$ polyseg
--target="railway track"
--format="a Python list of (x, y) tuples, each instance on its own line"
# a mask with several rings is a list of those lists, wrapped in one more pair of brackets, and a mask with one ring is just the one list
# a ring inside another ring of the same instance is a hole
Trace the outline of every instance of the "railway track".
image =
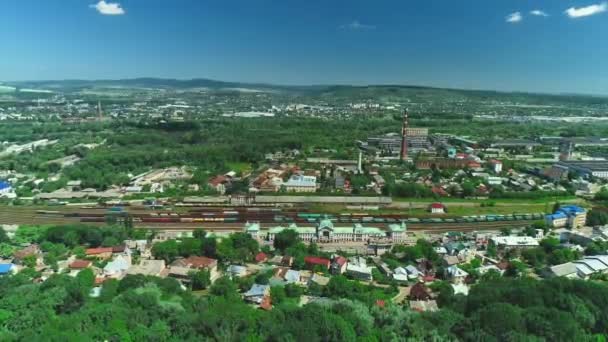
[[(176, 211), (168, 209), (156, 209), (152, 210), (144, 207), (130, 207), (126, 210), (113, 212), (103, 207), (70, 207), (66, 206), (46, 207), (27, 206), (21, 207), (0, 206), (0, 224), (40, 225), (49, 224), (71, 224), (84, 223), (96, 226), (102, 226), (106, 224), (106, 216), (114, 214), (119, 216), (128, 215), (133, 218), (135, 228), (161, 229), (168, 230), (190, 230), (201, 228), (211, 231), (242, 231), (245, 222), (260, 222), (263, 228), (280, 225), (287, 226), (289, 222), (277, 222), (276, 215), (287, 218), (302, 227), (314, 227), (321, 214), (308, 214), (306, 208), (294, 208), (280, 209), (276, 208), (216, 207), (207, 207), (189, 208), (185, 211)], [(516, 228), (528, 225), (535, 220), (513, 220), (509, 221), (455, 222), (406, 222), (409, 231), (450, 231), (499, 230), (503, 228)], [(405, 215), (390, 214), (386, 215), (361, 213), (350, 216), (350, 221), (346, 221), (339, 215), (333, 215), (336, 219), (335, 226), (348, 226), (357, 223), (372, 227), (386, 228), (387, 224), (396, 222), (401, 219), (407, 219)], [(374, 222), (377, 218), (385, 222)], [(306, 215), (320, 215), (312, 218)], [(370, 219), (364, 222), (364, 216)]]

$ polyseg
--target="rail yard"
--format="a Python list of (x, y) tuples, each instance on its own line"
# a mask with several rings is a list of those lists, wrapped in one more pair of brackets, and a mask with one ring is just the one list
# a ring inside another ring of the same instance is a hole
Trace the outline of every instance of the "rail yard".
[(163, 230), (189, 230), (200, 228), (211, 231), (241, 231), (246, 222), (258, 222), (264, 228), (276, 226), (295, 224), (302, 227), (313, 226), (321, 219), (326, 218), (337, 224), (362, 224), (366, 226), (383, 228), (392, 223), (405, 222), (411, 231), (451, 231), (498, 230), (505, 228), (521, 227), (543, 218), (543, 213), (525, 213), (508, 215), (458, 216), (443, 215), (434, 217), (416, 217), (399, 213), (388, 214), (371, 210), (328, 214), (320, 212), (313, 212), (305, 206), (298, 207), (208, 206), (182, 206), (160, 207), (136, 205), (104, 206), (100, 205), (88, 206), (50, 206), (4, 207), (0, 209), (0, 224), (56, 224), (79, 223), (94, 225), (104, 225), (110, 222), (131, 222), (134, 228), (143, 228)]

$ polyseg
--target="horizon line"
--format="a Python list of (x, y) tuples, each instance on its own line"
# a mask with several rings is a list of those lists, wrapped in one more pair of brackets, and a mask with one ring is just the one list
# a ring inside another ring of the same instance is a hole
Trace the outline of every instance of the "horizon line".
[(212, 78), (200, 77), (187, 78), (171, 77), (137, 76), (138, 77), (116, 78), (69, 78), (61, 79), (15, 80), (10, 81), (0, 80), (0, 84), (36, 82), (73, 82), (77, 81), (86, 82), (113, 82), (139, 80), (145, 79), (171, 81), (191, 81), (202, 80), (221, 83), (234, 83), (246, 85), (293, 88), (302, 87), (351, 87), (355, 88), (374, 87), (398, 87), (425, 88), (443, 90), (466, 91), (474, 91), (504, 93), (517, 93), (537, 95), (572, 96), (608, 97), (608, 93), (602, 94), (598, 93), (556, 92), (517, 90), (505, 90), (476, 88), (456, 87), (419, 84), (379, 83), (367, 83), (363, 84), (351, 83), (317, 83), (295, 84), (287, 84), (267, 82), (247, 81), (235, 81), (221, 80)]

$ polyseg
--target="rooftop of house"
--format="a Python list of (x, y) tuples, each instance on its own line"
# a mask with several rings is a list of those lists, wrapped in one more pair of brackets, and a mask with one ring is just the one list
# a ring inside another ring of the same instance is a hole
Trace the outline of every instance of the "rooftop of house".
[(269, 285), (253, 284), (253, 286), (245, 293), (245, 297), (260, 297), (265, 296), (269, 289)]
[(218, 260), (202, 256), (189, 256), (191, 257), (176, 260), (171, 266), (178, 266), (190, 268), (201, 268), (212, 267), (216, 265)]
[(31, 245), (26, 247), (13, 253), (14, 258), (17, 259), (22, 259), (30, 255), (32, 255), (36, 254), (40, 252), (39, 246), (37, 244), (33, 244)]
[(108, 253), (113, 253), (113, 247), (99, 247), (97, 248), (90, 248), (85, 250), (85, 254), (88, 255), (94, 255)]
[(139, 265), (132, 265), (127, 271), (128, 274), (137, 274), (152, 275), (156, 275), (160, 273), (165, 267), (165, 260), (141, 260)]
[(9, 189), (11, 188), (11, 184), (6, 181), (2, 180), (0, 180), (0, 190)]
[(570, 262), (550, 267), (550, 271), (556, 276), (566, 276), (572, 274), (576, 274), (577, 270), (576, 264), (575, 264), (571, 262)]
[(304, 258), (305, 263), (307, 264), (320, 265), (329, 266), (330, 264), (330, 260), (324, 258), (311, 256), (308, 256)]
[(262, 262), (266, 261), (268, 257), (267, 256), (265, 253), (261, 252), (259, 252), (255, 257), (256, 262)]
[(10, 263), (6, 263), (8, 264), (0, 264), (0, 274), (6, 274), (10, 272), (14, 265)]
[(77, 260), (79, 259), (75, 260), (71, 263), (70, 263), (69, 267), (73, 269), (83, 269), (89, 267), (92, 263), (91, 261), (87, 260)]
[(344, 266), (342, 265), (346, 264), (347, 260), (345, 257), (341, 256), (336, 256), (333, 260), (333, 262), (340, 266)]

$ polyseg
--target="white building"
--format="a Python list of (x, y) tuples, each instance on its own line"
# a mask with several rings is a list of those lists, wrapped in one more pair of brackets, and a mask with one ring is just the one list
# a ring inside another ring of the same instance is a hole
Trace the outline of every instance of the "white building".
[(282, 184), (286, 191), (291, 192), (315, 192), (317, 189), (316, 178), (315, 176), (293, 175), (288, 181)]
[(496, 236), (491, 238), (492, 243), (499, 248), (504, 250), (515, 249), (528, 248), (540, 246), (538, 242), (535, 238), (527, 236)]

